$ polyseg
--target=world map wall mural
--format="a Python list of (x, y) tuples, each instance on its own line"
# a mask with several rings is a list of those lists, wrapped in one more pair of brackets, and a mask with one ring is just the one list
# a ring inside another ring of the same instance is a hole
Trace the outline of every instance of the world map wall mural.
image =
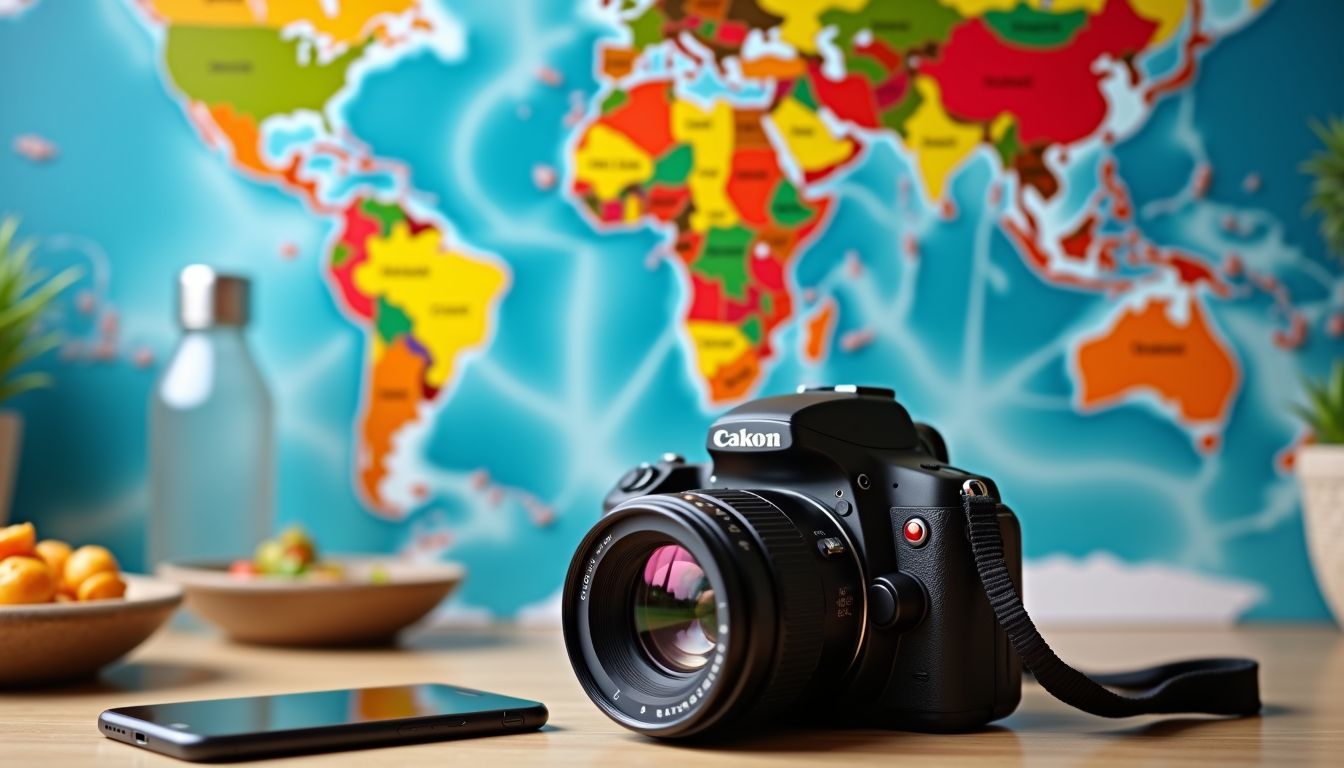
[(622, 0), (564, 3), (403, 0), (129, 0), (88, 5), (0, 0), (0, 212), (19, 214), (44, 266), (84, 265), (84, 279), (61, 300), (55, 390), (23, 399), (27, 419), (44, 427), (28, 437), (16, 505), (62, 538), (109, 540), (132, 567), (143, 557), (145, 408), (151, 384), (174, 343), (171, 274), (197, 260), (252, 275), (258, 291), (252, 339), (276, 397), (280, 446), (278, 517), (306, 524), (329, 549), (398, 551), (465, 562), (471, 575), (450, 615), (545, 617), (553, 615), (565, 564), (622, 470), (671, 450), (701, 460), (706, 425), (729, 406), (811, 382), (890, 385), (915, 417), (943, 431), (955, 462), (993, 474), (1023, 521), (1028, 602), (1044, 619), (1301, 618), (1325, 616), (1306, 557), (1292, 458), (1307, 433), (1291, 413), (1304, 375), (1321, 373), (1344, 351), (1344, 275), (1304, 211), (1309, 181), (1299, 167), (1318, 145), (1309, 123), (1344, 112), (1344, 90), (1319, 72), (1344, 72), (1344, 6), (1279, 0)]

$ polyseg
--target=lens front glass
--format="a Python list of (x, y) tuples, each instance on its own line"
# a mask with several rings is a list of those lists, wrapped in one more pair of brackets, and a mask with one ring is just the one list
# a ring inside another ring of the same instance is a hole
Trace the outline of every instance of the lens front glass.
[(646, 655), (662, 668), (675, 673), (693, 673), (705, 666), (712, 655), (717, 641), (716, 598), (714, 590), (704, 570), (691, 553), (679, 545), (667, 544), (655, 548), (645, 560), (633, 593), (633, 619), (637, 635)]

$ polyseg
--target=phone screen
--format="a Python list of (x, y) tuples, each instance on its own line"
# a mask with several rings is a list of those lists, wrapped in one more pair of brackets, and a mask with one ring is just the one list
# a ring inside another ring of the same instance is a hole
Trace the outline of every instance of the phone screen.
[(220, 737), (296, 730), (411, 718), (523, 709), (537, 706), (534, 702), (496, 694), (440, 684), (419, 684), (347, 690), (339, 690), (117, 708), (118, 713), (182, 732), (208, 737)]

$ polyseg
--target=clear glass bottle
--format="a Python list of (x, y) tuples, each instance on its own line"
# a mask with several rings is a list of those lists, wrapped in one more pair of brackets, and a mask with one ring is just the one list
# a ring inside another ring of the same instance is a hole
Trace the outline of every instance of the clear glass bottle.
[(150, 408), (150, 509), (147, 556), (151, 568), (165, 561), (185, 558), (227, 560), (250, 556), (255, 546), (271, 532), (273, 513), (274, 446), (271, 397), (244, 335), (249, 318), (249, 280), (237, 276), (220, 274), (203, 265), (191, 265), (181, 272), (178, 284), (178, 319), (184, 333), (155, 387)]

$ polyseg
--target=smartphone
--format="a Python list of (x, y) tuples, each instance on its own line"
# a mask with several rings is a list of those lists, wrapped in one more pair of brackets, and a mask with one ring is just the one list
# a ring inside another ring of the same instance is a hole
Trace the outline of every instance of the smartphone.
[(549, 713), (542, 703), (444, 684), (419, 684), (124, 707), (105, 710), (99, 717), (99, 730), (109, 738), (189, 761), (217, 761), (299, 752), (315, 752), (536, 730), (546, 723)]

